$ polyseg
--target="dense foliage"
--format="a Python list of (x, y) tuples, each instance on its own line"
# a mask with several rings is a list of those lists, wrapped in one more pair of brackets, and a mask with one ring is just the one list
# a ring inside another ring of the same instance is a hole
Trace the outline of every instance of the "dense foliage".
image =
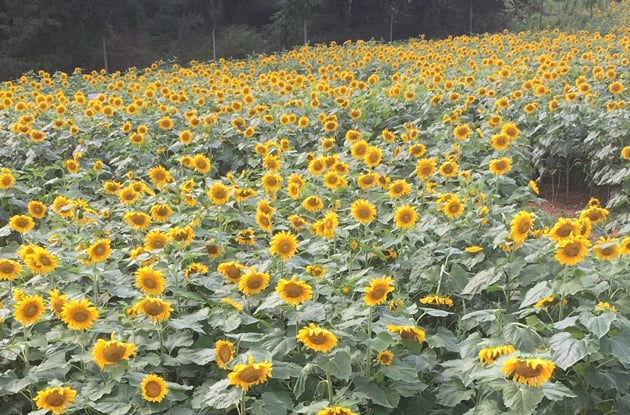
[[(182, 65), (164, 62), (122, 72), (35, 72), (3, 84), (0, 93), (0, 334), (0, 406), (4, 414), (84, 413), (91, 414), (400, 414), (433, 413), (478, 414), (629, 413), (630, 349), (630, 219), (630, 125), (627, 107), (630, 4), (624, 1), (608, 12), (617, 18), (609, 33), (551, 31), (491, 34), (385, 44), (373, 41), (307, 46), (281, 54)], [(611, 188), (611, 200), (591, 199), (575, 217), (551, 218), (539, 209), (537, 177), (567, 177), (578, 162), (587, 181)]]

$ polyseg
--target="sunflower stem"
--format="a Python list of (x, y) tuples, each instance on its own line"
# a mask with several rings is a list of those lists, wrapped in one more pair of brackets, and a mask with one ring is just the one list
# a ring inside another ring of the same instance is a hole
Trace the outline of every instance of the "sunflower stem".
[(370, 306), (368, 316), (367, 334), (368, 336), (368, 344), (366, 352), (366, 377), (370, 377), (371, 371), (371, 347), (369, 344), (370, 339), (371, 341), (372, 333), (372, 325), (373, 307)]
[(559, 305), (559, 321), (563, 320), (564, 318), (564, 306), (566, 294), (566, 284), (568, 273), (568, 265), (565, 264), (562, 280), (562, 291), (560, 300)]
[(237, 408), (238, 410), (239, 415), (246, 415), (246, 410), (245, 395), (245, 391), (243, 388), (241, 392), (241, 397), (239, 407)]
[(333, 399), (333, 393), (332, 380), (329, 371), (326, 370), (325, 372), (326, 376), (327, 384), (328, 397), (330, 404), (331, 405), (332, 405)]
[(24, 376), (26, 376), (30, 370), (29, 346), (29, 344), (28, 340), (30, 339), (29, 331), (26, 325), (24, 327), (23, 325), (24, 346), (23, 353), (22, 353), (24, 361)]
[(94, 303), (97, 308), (100, 304), (99, 303), (99, 290), (97, 272), (96, 266), (97, 265), (93, 264), (92, 269), (93, 292), (94, 299)]

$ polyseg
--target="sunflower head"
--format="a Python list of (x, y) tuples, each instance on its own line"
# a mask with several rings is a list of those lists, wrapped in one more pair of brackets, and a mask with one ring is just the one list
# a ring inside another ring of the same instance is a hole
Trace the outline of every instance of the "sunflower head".
[(515, 356), (507, 359), (504, 363), (501, 369), (507, 377), (512, 376), (513, 381), (532, 387), (538, 387), (549, 380), (551, 377), (555, 368), (555, 364), (549, 360), (538, 358), (523, 358)]
[(312, 289), (310, 285), (302, 281), (297, 280), (295, 274), (290, 280), (284, 279), (280, 279), (276, 287), (276, 293), (287, 303), (293, 305), (298, 305), (303, 303), (312, 297)]
[(34, 399), (37, 408), (42, 410), (51, 411), (55, 414), (61, 414), (66, 411), (67, 407), (74, 402), (75, 398), (77, 392), (69, 387), (52, 387), (54, 388), (49, 388), (39, 391)]
[(157, 375), (153, 374), (149, 374), (144, 377), (140, 385), (142, 397), (147, 401), (152, 402), (159, 403), (165, 398), (168, 393), (168, 389), (165, 380), (161, 377)]
[(364, 299), (365, 303), (369, 306), (375, 306), (385, 302), (389, 293), (394, 291), (394, 288), (391, 284), (393, 280), (391, 276), (382, 276), (384, 277), (372, 279), (369, 284), (365, 289), (365, 295)]
[(114, 335), (112, 332), (110, 340), (98, 339), (94, 345), (92, 351), (93, 359), (102, 371), (105, 366), (114, 364), (121, 360), (127, 360), (136, 353), (137, 347), (134, 343), (125, 343), (114, 339)]
[(317, 326), (313, 322), (299, 330), (296, 337), (301, 342), (307, 347), (313, 350), (325, 353), (331, 350), (335, 347), (338, 341), (336, 336), (330, 331)]
[(283, 231), (278, 233), (277, 233), (271, 238), (269, 251), (271, 255), (277, 255), (283, 261), (287, 260), (294, 256), (297, 251), (298, 245), (297, 236), (287, 231)]
[(235, 356), (234, 353), (234, 345), (232, 342), (224, 340), (218, 340), (215, 344), (215, 349), (214, 347), (215, 355), (215, 360), (219, 368), (223, 369), (227, 369), (227, 364), (233, 360)]
[(82, 330), (91, 328), (98, 317), (99, 313), (95, 306), (90, 303), (85, 297), (80, 300), (72, 299), (65, 303), (62, 308), (61, 317), (62, 321), (72, 330)]
[(233, 371), (228, 374), (228, 384), (240, 387), (243, 391), (247, 391), (252, 386), (266, 382), (272, 375), (272, 364), (267, 361), (260, 362), (258, 363), (254, 362), (254, 358), (250, 356), (247, 364), (239, 364), (234, 367)]
[(25, 295), (20, 298), (16, 299), (16, 303), (14, 311), (14, 319), (25, 326), (36, 322), (41, 318), (45, 311), (45, 306), (43, 298), (38, 295)]

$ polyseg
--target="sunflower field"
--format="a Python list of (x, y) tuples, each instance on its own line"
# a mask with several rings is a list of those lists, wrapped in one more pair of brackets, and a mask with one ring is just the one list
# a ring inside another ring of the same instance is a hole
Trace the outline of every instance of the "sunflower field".
[[(301, 47), (282, 54), (181, 65), (163, 62), (118, 73), (29, 73), (0, 87), (0, 404), (2, 414), (321, 414), (630, 414), (630, 118), (628, 110), (630, 35), (630, 2), (613, 3), (608, 33), (551, 31), (491, 34), (385, 44), (371, 41)], [(573, 217), (552, 218), (539, 209), (539, 184), (567, 182), (578, 170), (590, 185), (607, 186), (610, 198), (592, 199)]]

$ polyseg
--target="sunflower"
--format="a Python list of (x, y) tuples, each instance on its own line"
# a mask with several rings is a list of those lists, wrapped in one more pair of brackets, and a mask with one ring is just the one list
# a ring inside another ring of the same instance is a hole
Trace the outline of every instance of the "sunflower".
[(440, 208), (445, 215), (449, 218), (454, 218), (460, 216), (464, 211), (464, 206), (456, 195), (451, 195), (446, 201), (446, 203)]
[(114, 333), (111, 333), (110, 340), (98, 339), (92, 349), (92, 355), (94, 361), (102, 371), (106, 365), (114, 364), (121, 360), (127, 360), (136, 353), (137, 347), (134, 343), (125, 343), (114, 339)]
[(500, 133), (501, 134), (496, 134), (492, 136), (490, 140), (490, 144), (492, 148), (498, 151), (502, 151), (507, 149), (508, 148), (510, 143), (510, 139), (506, 134)]
[(253, 295), (261, 292), (266, 289), (269, 283), (270, 276), (266, 273), (257, 271), (253, 268), (250, 268), (248, 272), (242, 275), (238, 283), (240, 291), (247, 295)]
[(437, 169), (437, 163), (435, 159), (424, 158), (419, 160), (418, 161), (416, 167), (416, 174), (419, 179), (423, 180), (428, 178), (434, 175)]
[(536, 302), (533, 306), (535, 308), (544, 308), (558, 303), (558, 300), (551, 296), (545, 296)]
[(166, 204), (159, 204), (153, 205), (150, 209), (150, 214), (153, 219), (158, 222), (165, 222), (168, 218), (173, 212), (170, 206)]
[(212, 165), (209, 159), (205, 155), (201, 154), (195, 154), (192, 160), (192, 165), (195, 171), (199, 173), (204, 174), (208, 173), (211, 169)]
[(322, 174), (326, 167), (325, 161), (321, 158), (317, 158), (310, 161), (308, 167), (309, 171), (313, 176)]
[(23, 259), (28, 268), (35, 273), (40, 274), (44, 274), (53, 271), (57, 267), (58, 261), (57, 257), (49, 252), (44, 248), (37, 246), (31, 246), (28, 251), (30, 251), (24, 255)]
[(228, 375), (228, 384), (239, 387), (245, 392), (252, 386), (266, 382), (272, 375), (272, 364), (265, 360), (259, 363), (254, 363), (254, 358), (250, 356), (247, 364), (237, 364), (234, 368)]
[(320, 266), (311, 264), (306, 266), (306, 272), (312, 276), (316, 278), (320, 278), (323, 277), (326, 272), (326, 270)]
[(46, 207), (42, 202), (38, 201), (30, 201), (28, 205), (28, 209), (29, 215), (33, 216), (34, 218), (41, 219), (45, 217), (46, 212), (47, 208)]
[(384, 276), (380, 278), (372, 279), (369, 284), (365, 289), (365, 295), (364, 299), (365, 303), (369, 306), (375, 306), (380, 304), (386, 301), (388, 293), (393, 292), (394, 288), (391, 284), (393, 280), (391, 276)]
[(256, 223), (257, 223), (261, 230), (268, 232), (271, 232), (273, 228), (272, 219), (271, 215), (264, 214), (263, 212), (257, 211), (255, 218)]
[(279, 280), (275, 290), (278, 295), (287, 303), (291, 305), (298, 305), (303, 303), (312, 297), (312, 289), (310, 285), (302, 281), (296, 280), (295, 274), (290, 280), (284, 279)]
[(151, 168), (148, 173), (149, 177), (151, 181), (156, 187), (160, 187), (174, 181), (174, 179), (168, 170), (162, 166), (158, 165)]
[(355, 142), (354, 142), (350, 149), (352, 157), (358, 160), (362, 160), (365, 156), (369, 147), (369, 145), (367, 141), (363, 140), (359, 140)]
[(6, 259), (0, 259), (0, 280), (12, 281), (22, 272), (22, 268), (20, 264), (14, 260)]
[(49, 307), (51, 311), (55, 314), (57, 318), (61, 318), (61, 314), (63, 310), (63, 307), (67, 301), (67, 296), (64, 294), (60, 294), (58, 289), (56, 288), (53, 290), (48, 291), (49, 297)]
[(385, 366), (390, 366), (393, 360), (394, 356), (392, 352), (388, 350), (384, 350), (384, 351), (378, 353), (376, 357), (377, 362), (382, 365)]
[(466, 140), (471, 132), (471, 131), (470, 127), (466, 124), (456, 126), (453, 131), (453, 134), (456, 139), (461, 140)]
[(99, 313), (95, 306), (90, 303), (87, 299), (83, 298), (79, 301), (72, 299), (65, 303), (63, 306), (60, 318), (66, 324), (69, 329), (76, 330), (90, 329), (99, 315)]
[(43, 298), (38, 295), (26, 295), (15, 302), (14, 316), (15, 320), (25, 326), (29, 324), (37, 322), (45, 312), (45, 306)]
[(372, 203), (364, 199), (360, 199), (354, 201), (351, 206), (351, 213), (354, 218), (358, 222), (362, 224), (366, 224), (371, 222), (375, 219), (376, 215), (376, 209)]
[(510, 224), (510, 236), (515, 243), (520, 243), (524, 242), (533, 226), (534, 222), (534, 218), (532, 213), (524, 211), (520, 211), (512, 220)]
[(151, 217), (143, 212), (126, 212), (123, 218), (126, 223), (132, 228), (137, 230), (144, 231), (148, 227), (151, 222)]
[(227, 369), (227, 363), (231, 362), (235, 358), (234, 351), (234, 345), (232, 342), (223, 340), (216, 341), (214, 350), (215, 354), (215, 361), (220, 369)]
[(184, 274), (186, 278), (190, 278), (192, 274), (204, 274), (204, 275), (208, 273), (208, 267), (198, 262), (192, 262), (186, 269), (184, 273)]
[(185, 248), (187, 246), (193, 241), (194, 237), (194, 230), (190, 225), (186, 225), (181, 227), (173, 227), (169, 228), (168, 237), (174, 241), (178, 242), (181, 248)]
[(407, 195), (412, 191), (408, 183), (403, 179), (393, 181), (390, 185), (389, 184), (388, 193), (391, 198), (398, 198), (402, 196)]
[(64, 413), (69, 405), (74, 402), (75, 398), (77, 392), (69, 387), (53, 387), (38, 391), (37, 394), (33, 400), (34, 400), (38, 409), (48, 411), (52, 411), (53, 414), (60, 414)]
[(592, 206), (587, 209), (581, 212), (579, 217), (580, 219), (584, 218), (588, 218), (592, 223), (598, 223), (606, 220), (606, 218), (609, 212), (607, 209), (596, 206)]
[(7, 190), (5, 189), (10, 189), (15, 183), (15, 179), (13, 175), (10, 170), (5, 168), (5, 169), (0, 170), (0, 189)]
[(363, 159), (366, 166), (370, 168), (373, 168), (379, 165), (382, 159), (382, 151), (377, 147), (373, 146), (369, 146)]
[(620, 255), (630, 255), (630, 236), (626, 237), (621, 241), (619, 245), (620, 251)]
[(396, 208), (395, 215), (394, 214), (395, 225), (397, 228), (406, 229), (412, 229), (418, 219), (418, 215), (414, 207), (408, 204)]
[(167, 131), (172, 129), (174, 125), (172, 119), (167, 116), (162, 118), (161, 118), (158, 123), (159, 128), (163, 130)]
[(554, 242), (558, 242), (562, 240), (567, 238), (572, 235), (578, 235), (580, 230), (580, 226), (579, 222), (568, 218), (560, 218), (554, 225), (549, 232), (548, 235)]
[(179, 133), (178, 137), (181, 143), (186, 145), (191, 143), (193, 139), (193, 135), (191, 131), (189, 130), (184, 130)]
[(30, 216), (22, 215), (15, 215), (10, 218), (8, 225), (11, 230), (21, 233), (24, 233), (29, 231), (33, 228), (35, 224), (33, 220)]
[(387, 325), (386, 329), (390, 332), (398, 334), (404, 339), (412, 339), (420, 343), (424, 342), (426, 336), (424, 330), (415, 326), (407, 326), (391, 325)]
[(345, 178), (341, 176), (334, 171), (330, 170), (324, 175), (323, 184), (330, 189), (335, 189), (342, 188), (347, 186), (347, 182)]
[(316, 351), (326, 353), (335, 347), (338, 341), (337, 337), (330, 331), (319, 327), (313, 323), (310, 323), (309, 326), (304, 327), (299, 330), (296, 336), (299, 341), (303, 343), (306, 347)]
[(285, 261), (291, 258), (297, 251), (298, 244), (297, 241), (297, 237), (291, 233), (287, 231), (283, 231), (278, 233), (277, 233), (271, 238), (269, 250), (271, 255), (278, 255), (281, 260)]
[(507, 157), (503, 157), (498, 159), (494, 159), (489, 162), (489, 168), (492, 173), (496, 175), (504, 175), (511, 171), (512, 167), (511, 159)]
[(453, 305), (453, 301), (452, 299), (448, 297), (438, 296), (425, 296), (419, 300), (420, 303), (425, 304), (441, 305), (445, 305), (448, 307), (452, 307)]
[(549, 381), (555, 368), (555, 364), (549, 360), (537, 358), (527, 358), (523, 359), (515, 356), (506, 360), (500, 370), (505, 373), (506, 376), (512, 376), (512, 379), (516, 382), (530, 386), (540, 386), (545, 382)]
[(630, 146), (626, 146), (624, 147), (623, 147), (620, 153), (621, 157), (626, 160), (630, 160)]
[(111, 241), (108, 239), (100, 239), (95, 242), (89, 246), (86, 252), (88, 256), (92, 262), (101, 262), (106, 260), (110, 256), (112, 252), (111, 246)]
[(167, 302), (160, 299), (147, 296), (145, 296), (142, 300), (135, 305), (136, 309), (150, 318), (154, 322), (158, 321), (162, 321), (169, 318), (170, 314), (173, 310), (170, 302)]
[(227, 280), (234, 283), (239, 283), (242, 275), (242, 272), (245, 268), (245, 266), (233, 261), (229, 261), (231, 262), (226, 262), (222, 263), (217, 266), (217, 271)]
[(358, 414), (345, 407), (336, 406), (334, 407), (328, 407), (318, 411), (317, 415), (358, 415)]
[(127, 187), (123, 189), (118, 193), (118, 198), (121, 203), (125, 204), (129, 204), (137, 202), (140, 198), (140, 194), (135, 190), (131, 187)]
[(312, 195), (306, 198), (302, 203), (302, 207), (308, 211), (311, 212), (316, 212), (322, 209), (323, 207), (323, 203), (321, 199), (317, 196)]
[(507, 344), (508, 345), (497, 346), (493, 347), (483, 348), (478, 352), (478, 357), (480, 362), (485, 365), (489, 365), (493, 363), (499, 357), (512, 353), (516, 350), (513, 345)]
[(161, 294), (164, 290), (166, 281), (162, 272), (158, 270), (155, 270), (150, 267), (145, 266), (137, 269), (134, 274), (135, 275), (136, 287), (146, 294), (155, 295)]
[(357, 184), (360, 189), (365, 190), (366, 190), (375, 186), (378, 185), (378, 174), (374, 173), (375, 172), (371, 172), (369, 173), (363, 174), (358, 176), (357, 180)]
[(588, 246), (590, 246), (590, 242), (586, 239), (579, 236), (573, 235), (558, 242), (555, 254), (555, 259), (562, 264), (569, 265), (574, 265), (583, 260), (588, 253)]
[(529, 188), (537, 195), (539, 195), (540, 191), (538, 185), (535, 180), (530, 180), (528, 184)]
[(119, 193), (122, 187), (121, 183), (114, 181), (106, 181), (103, 185), (103, 189), (105, 193), (111, 195), (115, 195)]
[(439, 174), (443, 177), (447, 178), (456, 176), (458, 171), (459, 167), (456, 161), (452, 160), (448, 160), (441, 164), (439, 168)]
[(158, 250), (163, 248), (166, 244), (169, 239), (169, 235), (163, 232), (158, 229), (154, 229), (147, 234), (144, 239), (144, 247), (147, 251)]
[(607, 311), (612, 312), (616, 312), (617, 310), (615, 306), (607, 302), (598, 302), (595, 306), (593, 310), (596, 312), (605, 312)]
[(149, 402), (153, 402), (158, 403), (162, 401), (168, 393), (168, 388), (165, 380), (161, 377), (157, 375), (153, 374), (147, 374), (142, 380), (140, 386), (142, 398)]
[(508, 122), (501, 127), (501, 134), (507, 135), (506, 136), (510, 139), (508, 140), (513, 141), (517, 139), (520, 133), (520, 130), (515, 124)]
[(593, 252), (596, 258), (600, 260), (614, 260), (619, 256), (621, 251), (616, 238), (608, 238), (600, 237), (600, 238), (593, 248)]
[(338, 225), (338, 215), (334, 212), (327, 212), (322, 219), (315, 222), (311, 227), (311, 232), (319, 236), (321, 236), (327, 239), (331, 239), (335, 237), (335, 229)]

